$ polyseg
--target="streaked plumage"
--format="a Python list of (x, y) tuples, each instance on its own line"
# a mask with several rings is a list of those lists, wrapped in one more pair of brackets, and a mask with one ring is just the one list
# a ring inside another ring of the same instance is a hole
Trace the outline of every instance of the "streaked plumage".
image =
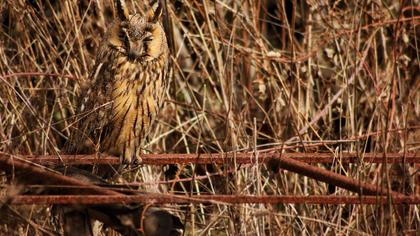
[(149, 11), (143, 16), (138, 14), (130, 15), (124, 1), (117, 0), (116, 5), (118, 16), (107, 32), (97, 55), (96, 63), (90, 75), (89, 80), (82, 90), (78, 107), (78, 115), (79, 119), (64, 152), (74, 154), (99, 152), (119, 156), (124, 163), (130, 163), (138, 157), (141, 149), (142, 142), (148, 134), (150, 126), (155, 120), (163, 101), (168, 82), (166, 73), (169, 54), (166, 38), (160, 19), (162, 12), (162, 7), (159, 1), (152, 5)]

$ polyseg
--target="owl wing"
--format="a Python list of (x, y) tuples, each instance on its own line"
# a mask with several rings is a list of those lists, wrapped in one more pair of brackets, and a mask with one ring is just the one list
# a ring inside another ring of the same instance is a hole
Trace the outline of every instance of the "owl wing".
[(100, 137), (102, 132), (106, 131), (106, 127), (111, 118), (111, 112), (112, 100), (110, 95), (112, 91), (112, 78), (113, 76), (110, 69), (112, 60), (109, 60), (108, 55), (99, 52), (97, 61), (92, 72), (89, 76), (89, 80), (85, 82), (82, 87), (80, 95), (77, 100), (77, 111), (71, 134), (64, 148), (66, 154), (91, 154), (96, 152)]

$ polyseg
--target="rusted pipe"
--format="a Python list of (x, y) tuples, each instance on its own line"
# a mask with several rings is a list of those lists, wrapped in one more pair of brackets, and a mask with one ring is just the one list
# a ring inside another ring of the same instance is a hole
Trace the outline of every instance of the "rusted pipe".
[(8, 157), (4, 155), (0, 155), (0, 168), (7, 171), (11, 172), (16, 170), (20, 172), (20, 179), (25, 183), (30, 183), (35, 182), (38, 180), (45, 184), (60, 185), (65, 185), (78, 186), (83, 187), (79, 190), (83, 193), (90, 194), (115, 195), (121, 195), (123, 194), (111, 190), (105, 189), (95, 185), (85, 183), (76, 179), (54, 172), (42, 167), (33, 165), (33, 164), (12, 157)]
[[(355, 153), (340, 153), (337, 158), (332, 153), (274, 153), (258, 152), (256, 156), (254, 153), (226, 153), (204, 154), (144, 154), (141, 156), (142, 164), (155, 165), (180, 164), (223, 164), (229, 161), (234, 161), (238, 164), (243, 164), (262, 163), (272, 159), (278, 159), (286, 157), (307, 163), (332, 163), (336, 162), (341, 163), (382, 163), (386, 160), (387, 163), (420, 163), (420, 153), (386, 153), (386, 159), (383, 158), (383, 153), (365, 153), (361, 154)], [(61, 160), (55, 155), (21, 155), (20, 157), (32, 162), (42, 164), (63, 164), (61, 163), (76, 165), (119, 165), (119, 159), (111, 156), (91, 154), (93, 155), (61, 155)]]
[[(345, 176), (314, 166), (309, 165), (305, 163), (291, 158), (294, 155), (299, 155), (297, 154), (292, 154), (259, 153), (253, 158), (254, 153), (238, 153), (236, 154), (204, 154), (200, 155), (194, 154), (150, 154), (146, 156), (151, 160), (156, 159), (160, 156), (164, 155), (168, 158), (172, 159), (172, 163), (179, 163), (176, 161), (186, 159), (191, 161), (196, 160), (196, 161), (206, 159), (212, 163), (224, 163), (235, 162), (244, 164), (247, 162), (240, 162), (248, 159), (248, 163), (255, 163), (257, 158), (261, 161), (271, 161), (270, 165), (312, 178), (316, 180), (337, 186), (362, 195), (385, 195), (389, 194), (393, 197), (401, 197), (406, 195), (397, 192), (389, 191), (386, 189), (380, 188), (372, 184), (363, 183), (350, 177)], [(70, 155), (65, 158), (62, 156), (62, 160), (75, 160), (79, 158), (78, 160), (83, 160), (83, 157), (95, 158), (94, 160), (98, 162), (106, 160), (107, 161), (117, 164), (118, 160), (114, 157), (105, 157), (97, 158), (96, 155), (90, 155), (80, 156)], [(402, 157), (407, 158), (400, 154), (390, 154), (386, 157)], [(371, 158), (375, 158), (381, 154), (370, 155)], [(59, 160), (56, 156), (50, 159), (55, 161)], [(305, 154), (300, 157), (303, 157), (315, 154)], [(342, 154), (345, 156), (352, 157), (350, 154)], [(30, 160), (35, 160), (38, 158), (31, 157)], [(417, 155), (409, 155), (412, 157), (417, 157)], [(5, 159), (2, 156), (0, 159)]]
[(317, 195), (307, 196), (288, 195), (262, 196), (240, 195), (201, 195), (189, 196), (166, 194), (161, 194), (149, 193), (151, 194), (133, 195), (114, 195), (110, 196), (96, 195), (31, 195), (17, 196), (11, 199), (10, 204), (22, 205), (33, 204), (79, 204), (90, 205), (103, 204), (124, 203), (165, 204), (213, 203), (224, 204), (254, 204), (258, 203), (265, 204), (376, 204), (380, 205), (392, 203), (393, 204), (420, 204), (420, 197), (416, 196), (401, 196), (389, 199), (385, 196), (315, 196)]
[(313, 166), (297, 160), (287, 157), (283, 157), (278, 159), (272, 159), (270, 164), (269, 164), (274, 171), (278, 171), (279, 169), (283, 169), (302, 175), (312, 178), (316, 180), (337, 186), (353, 192), (358, 193), (361, 195), (385, 195), (390, 194), (394, 198), (400, 197), (404, 197), (406, 195), (379, 187), (373, 184), (364, 183), (355, 179), (329, 171), (319, 167)]

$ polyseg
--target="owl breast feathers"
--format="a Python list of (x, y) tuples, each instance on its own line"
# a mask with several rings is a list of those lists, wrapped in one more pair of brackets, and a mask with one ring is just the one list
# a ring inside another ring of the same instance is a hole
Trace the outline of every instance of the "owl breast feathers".
[(131, 163), (139, 158), (142, 143), (149, 132), (150, 126), (155, 120), (163, 101), (168, 82), (166, 74), (169, 54), (165, 33), (160, 22), (162, 7), (160, 1), (152, 5), (145, 15), (134, 14), (130, 15), (124, 1), (116, 0), (116, 6), (118, 15), (106, 34), (96, 59), (96, 64), (91, 72), (87, 83), (80, 96), (78, 108), (78, 120), (74, 130), (71, 134), (66, 150), (67, 153), (75, 154), (101, 152), (120, 157), (124, 163)]

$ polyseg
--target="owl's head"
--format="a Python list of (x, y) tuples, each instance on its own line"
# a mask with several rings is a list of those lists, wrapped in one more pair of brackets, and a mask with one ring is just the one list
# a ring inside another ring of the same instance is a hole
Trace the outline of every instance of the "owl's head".
[(130, 14), (124, 0), (115, 0), (117, 12), (117, 18), (111, 28), (108, 37), (108, 45), (116, 49), (121, 53), (127, 56), (128, 60), (146, 62), (158, 59), (166, 53), (168, 49), (165, 33), (160, 21), (163, 10), (160, 0), (155, 0), (150, 4), (150, 8), (145, 15), (135, 14)]

